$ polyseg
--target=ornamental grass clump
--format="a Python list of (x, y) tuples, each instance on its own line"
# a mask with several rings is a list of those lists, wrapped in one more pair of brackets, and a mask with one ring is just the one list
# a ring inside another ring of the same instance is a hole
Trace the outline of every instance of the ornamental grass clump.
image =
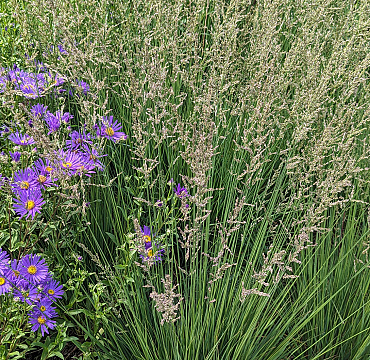
[[(370, 59), (368, 43), (369, 9), (365, 3), (331, 2), (220, 0), (186, 1), (50, 0), (10, 2), (26, 43), (35, 42), (35, 47), (21, 49), (29, 53), (29, 64), (42, 62), (46, 73), (63, 75), (64, 84), (51, 87), (53, 106), (48, 104), (49, 121), (32, 119), (32, 126), (13, 109), (22, 89), (4, 88), (4, 107), (26, 127), (17, 140), (36, 144), (18, 146), (30, 150), (36, 145), (56, 169), (57, 186), (64, 190), (62, 200), (90, 202), (85, 233), (74, 236), (83, 252), (84, 264), (95, 280), (82, 286), (84, 310), (74, 322), (89, 339), (100, 359), (295, 359), (348, 358), (361, 360), (370, 356), (367, 333), (370, 328), (367, 248), (369, 232), (369, 79)], [(106, 165), (104, 172), (86, 166), (85, 174), (94, 174), (94, 183), (79, 173), (80, 150), (90, 148), (84, 156)], [(55, 255), (65, 267), (64, 252), (76, 252), (74, 241), (67, 245), (57, 240)], [(75, 117), (67, 125), (55, 113), (66, 110)], [(67, 150), (60, 133), (71, 133)], [(102, 143), (105, 152), (93, 153)], [(67, 227), (82, 225), (78, 219)], [(62, 210), (73, 210), (71, 202)], [(31, 92), (25, 98), (34, 102)], [(27, 112), (21, 103), (22, 114)]]

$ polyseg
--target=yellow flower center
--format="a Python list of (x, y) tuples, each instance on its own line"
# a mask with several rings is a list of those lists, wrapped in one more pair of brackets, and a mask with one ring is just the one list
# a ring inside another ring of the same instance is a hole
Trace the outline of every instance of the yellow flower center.
[(38, 180), (40, 183), (44, 183), (47, 179), (44, 175), (39, 175)]
[(35, 206), (35, 205), (34, 201), (30, 200), (29, 199), (26, 203), (25, 209), (26, 208), (28, 210), (32, 210)]
[(41, 306), (40, 309), (40, 310), (44, 312), (46, 309), (46, 307), (45, 306)]
[(113, 136), (115, 132), (114, 131), (112, 127), (108, 127), (105, 131), (108, 136)]
[(48, 292), (49, 295), (54, 295), (54, 293), (55, 293), (53, 289), (49, 289)]
[(42, 325), (45, 324), (46, 320), (44, 317), (40, 316), (40, 318), (39, 316), (37, 320), (38, 322), (38, 323)]
[(151, 257), (154, 255), (153, 252), (153, 251), (151, 248), (148, 252), (148, 256)]
[(20, 140), (21, 143), (24, 144), (28, 141), (26, 140)]
[(29, 185), (30, 186), (29, 182), (25, 181), (22, 181), (20, 184), (20, 186), (21, 188), (26, 190), (29, 189)]
[(98, 158), (97, 157), (91, 154), (89, 158), (89, 159), (94, 161)]
[(30, 265), (27, 270), (29, 274), (33, 275), (36, 274), (37, 270), (36, 266), (32, 265)]
[(151, 242), (151, 237), (147, 235), (144, 235), (144, 238), (145, 242)]
[(65, 162), (67, 163), (63, 163), (62, 165), (64, 168), (68, 168), (66, 167), (70, 168), (72, 165), (72, 163), (70, 162)]
[(0, 286), (4, 285), (5, 283), (5, 278), (1, 277), (0, 278)]
[(44, 169), (48, 172), (51, 172), (53, 169), (49, 166), (48, 166)]
[(25, 299), (27, 297), (29, 297), (29, 292), (26, 292), (24, 295)]

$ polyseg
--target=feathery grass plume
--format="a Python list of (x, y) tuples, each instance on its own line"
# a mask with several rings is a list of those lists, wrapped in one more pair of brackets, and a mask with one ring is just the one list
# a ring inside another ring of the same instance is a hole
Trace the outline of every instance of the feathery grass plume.
[[(173, 323), (181, 317), (177, 317), (177, 312), (179, 309), (180, 304), (183, 299), (180, 294), (176, 294), (174, 290), (176, 289), (178, 285), (173, 286), (173, 284), (170, 275), (167, 274), (164, 279), (160, 279), (164, 287), (164, 293), (157, 293), (154, 287), (149, 284), (143, 287), (148, 287), (152, 289), (152, 291), (149, 296), (152, 298), (155, 303), (156, 310), (162, 314), (162, 318), (160, 323), (163, 327), (164, 322)], [(178, 299), (176, 303), (176, 298)]]

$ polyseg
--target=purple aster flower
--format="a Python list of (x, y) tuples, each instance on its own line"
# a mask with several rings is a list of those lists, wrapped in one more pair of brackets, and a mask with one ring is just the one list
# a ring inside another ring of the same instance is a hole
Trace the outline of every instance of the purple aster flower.
[(75, 173), (81, 175), (85, 175), (89, 177), (91, 177), (90, 173), (91, 174), (95, 173), (95, 171), (94, 170), (96, 166), (95, 165), (93, 162), (85, 161), (84, 162), (84, 158), (81, 158), (81, 166), (77, 169)]
[(56, 325), (56, 321), (49, 319), (51, 318), (45, 315), (46, 314), (41, 314), (37, 311), (34, 311), (29, 314), (29, 323), (33, 325), (31, 329), (34, 332), (38, 330), (40, 327), (41, 331), (43, 337), (45, 333), (49, 334), (48, 329), (54, 329)]
[(42, 290), (41, 294), (47, 298), (53, 301), (54, 301), (59, 298), (61, 298), (64, 293), (63, 289), (62, 291), (63, 285), (58, 284), (60, 283), (55, 280), (51, 279), (49, 280), (51, 281), (46, 282)]
[(4, 272), (7, 268), (8, 270), (8, 264), (10, 259), (9, 256), (6, 251), (2, 251), (1, 247), (0, 250), (0, 274)]
[(19, 152), (13, 152), (15, 153), (9, 152), (10, 155), (13, 161), (18, 162), (19, 162), (21, 157), (21, 153)]
[(31, 99), (35, 99), (39, 97), (43, 89), (40, 89), (36, 84), (34, 80), (28, 79), (27, 78), (27, 82), (19, 84), (19, 89), (23, 92), (24, 96), (25, 97)]
[(155, 249), (152, 247), (148, 248), (144, 257), (144, 255), (139, 255), (141, 259), (145, 262), (147, 262), (150, 264), (157, 263), (162, 261), (162, 256), (164, 253), (165, 252), (164, 249)]
[(13, 286), (18, 287), (20, 283), (24, 282), (23, 281), (22, 277), (20, 275), (20, 268), (21, 266), (17, 259), (13, 259), (10, 264), (11, 274), (10, 278), (9, 279)]
[(70, 120), (74, 118), (70, 113), (66, 112), (67, 113), (62, 113), (61, 111), (57, 111), (55, 116), (59, 119), (60, 122), (64, 122), (66, 124), (70, 122)]
[(30, 254), (23, 257), (20, 262), (21, 267), (20, 272), (25, 279), (33, 284), (37, 284), (43, 281), (47, 278), (48, 274), (48, 267), (45, 262), (46, 261), (39, 256)]
[(113, 116), (109, 116), (109, 118), (105, 117), (103, 117), (103, 123), (102, 123), (100, 128), (98, 131), (98, 135), (105, 137), (114, 141), (115, 142), (117, 142), (121, 140), (125, 140), (127, 139), (127, 135), (125, 133), (117, 131), (122, 128), (122, 126), (117, 120), (113, 122)]
[(52, 301), (46, 298), (44, 298), (34, 305), (36, 305), (36, 308), (32, 311), (35, 313), (39, 312), (39, 315), (44, 315), (50, 318), (55, 317), (58, 315), (55, 310), (56, 308), (52, 306)]
[(29, 168), (25, 168), (27, 169), (19, 169), (21, 170), (15, 172), (14, 175), (14, 180), (13, 187), (17, 190), (23, 191), (36, 188), (36, 186), (32, 186), (34, 178), (34, 174), (32, 170)]
[(141, 232), (142, 232), (145, 243), (145, 249), (147, 250), (152, 247), (152, 243), (151, 232), (150, 228), (148, 226), (144, 225), (144, 229), (141, 228)]
[(60, 159), (60, 166), (64, 169), (69, 170), (73, 175), (83, 164), (83, 162), (79, 153), (70, 151), (65, 152), (60, 150), (59, 155)]
[(47, 108), (49, 107), (39, 103), (33, 106), (32, 106), (30, 110), (32, 114), (34, 117), (38, 117), (40, 118), (44, 116), (47, 112)]
[(11, 141), (17, 145), (25, 146), (34, 144), (35, 142), (32, 137), (31, 137), (28, 135), (27, 134), (23, 135), (18, 132), (12, 134), (7, 138)]
[[(41, 159), (36, 160), (34, 164), (34, 166), (35, 170), (44, 175), (49, 175), (56, 169), (48, 159), (45, 159), (44, 160), (40, 158)], [(43, 161), (45, 160), (45, 162)]]
[(26, 220), (30, 215), (33, 220), (36, 213), (41, 213), (40, 211), (43, 204), (45, 204), (45, 201), (43, 201), (41, 193), (39, 189), (34, 190), (20, 191), (19, 194), (20, 199), (13, 199), (14, 202), (13, 207), (16, 212), (20, 215), (20, 219), (26, 215)]
[[(40, 296), (39, 292), (36, 286), (33, 284), (25, 280), (16, 280), (17, 285), (18, 286), (14, 287), (13, 294), (14, 299), (15, 298), (19, 298), (22, 302), (26, 302), (29, 306), (35, 304), (33, 303), (39, 300)], [(11, 282), (13, 286), (16, 285), (11, 281), (9, 282)]]
[(10, 281), (9, 282), (10, 270), (8, 269), (0, 273), (0, 295), (4, 294), (8, 292), (9, 292), (12, 287), (12, 285)]
[(42, 62), (35, 60), (35, 62), (36, 70), (42, 72), (46, 72), (47, 70), (48, 69), (44, 66), (43, 62)]
[(40, 171), (35, 168), (33, 174), (33, 179), (32, 177), (31, 185), (35, 187), (39, 187), (43, 189), (47, 188), (45, 187), (55, 186), (55, 185), (54, 181), (57, 179), (53, 179), (50, 174), (45, 173)]
[(91, 162), (97, 167), (101, 170), (105, 169), (104, 168), (104, 166), (99, 160), (99, 158), (106, 156), (108, 154), (100, 155), (98, 151), (94, 149), (90, 149), (86, 144), (82, 147), (85, 152), (83, 156), (84, 157), (84, 161), (89, 162)]
[(66, 145), (72, 150), (78, 149), (84, 145), (88, 144), (92, 144), (91, 138), (92, 138), (91, 134), (90, 133), (86, 133), (84, 129), (81, 134), (77, 131), (72, 131), (69, 135), (71, 139), (66, 141)]
[(177, 188), (174, 188), (174, 191), (177, 196), (181, 199), (187, 196), (189, 196), (187, 189), (185, 187), (181, 187), (180, 183), (179, 185), (178, 183)]
[(0, 130), (0, 135), (3, 136), (9, 133), (10, 131), (9, 127), (8, 127), (4, 125), (2, 128), (1, 132)]
[(39, 74), (29, 73), (14, 67), (14, 69), (9, 71), (8, 74), (9, 80), (13, 83), (15, 88), (23, 93), (23, 96), (27, 98), (34, 99), (42, 95), (43, 90), (44, 91), (46, 83), (45, 84), (45, 79), (43, 74)]
[(58, 47), (60, 54), (67, 55), (68, 55), (68, 52), (64, 49), (62, 45), (60, 45), (62, 44), (58, 45)]
[(77, 86), (81, 89), (85, 96), (86, 94), (87, 96), (87, 94), (90, 90), (90, 89), (89, 85), (85, 82), (81, 80), (76, 80), (76, 82)]
[(48, 111), (45, 116), (45, 121), (47, 124), (49, 128), (49, 130), (48, 135), (52, 133), (57, 131), (60, 128), (61, 124), (60, 119), (56, 116), (50, 112)]
[[(81, 91), (84, 95), (88, 95), (87, 94), (90, 90), (90, 89), (89, 85), (85, 82), (81, 80), (76, 80), (75, 82), (77, 90)], [(72, 96), (74, 95), (74, 91), (71, 89), (69, 92), (70, 96)], [(80, 94), (76, 93), (76, 96), (79, 97), (79, 95)]]
[[(141, 232), (142, 232), (145, 243), (145, 254), (141, 254), (139, 255), (142, 260), (151, 264), (162, 261), (161, 255), (162, 256), (164, 252), (164, 249), (160, 249), (160, 244), (152, 241), (151, 232), (150, 228), (149, 227), (144, 225), (144, 229), (141, 228)], [(155, 235), (154, 233), (153, 236)]]
[[(49, 71), (46, 75), (48, 81), (48, 85), (52, 85), (56, 87), (65, 83), (65, 81), (59, 74), (55, 74), (54, 77)], [(65, 91), (64, 89), (63, 91)]]

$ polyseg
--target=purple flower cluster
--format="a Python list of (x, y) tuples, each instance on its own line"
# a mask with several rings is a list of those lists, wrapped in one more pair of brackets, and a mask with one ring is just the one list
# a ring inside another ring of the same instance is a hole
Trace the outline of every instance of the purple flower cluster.
[[(59, 135), (63, 128), (70, 131), (69, 136), (65, 143), (65, 147), (53, 153), (43, 155), (27, 168), (16, 171), (10, 180), (0, 176), (0, 189), (6, 182), (11, 185), (14, 196), (13, 201), (13, 209), (22, 218), (33, 220), (37, 213), (41, 213), (42, 206), (45, 204), (43, 191), (52, 186), (58, 186), (58, 179), (67, 176), (71, 177), (76, 175), (89, 177), (98, 170), (105, 169), (100, 159), (106, 155), (100, 153), (100, 147), (96, 148), (94, 140), (103, 137), (114, 142), (127, 139), (127, 135), (121, 131), (123, 125), (111, 116), (102, 118), (91, 133), (84, 127), (81, 131), (71, 130), (70, 122), (73, 117), (70, 113), (59, 111), (53, 113), (48, 110), (48, 106), (39, 103), (33, 105), (30, 109), (30, 117), (28, 124), (31, 128), (35, 126), (35, 123), (44, 124), (45, 133)], [(35, 73), (26, 72), (14, 66), (9, 69), (0, 68), (0, 94), (8, 85), (22, 92), (26, 98), (35, 99), (44, 95), (47, 88), (57, 87), (65, 82), (61, 76), (54, 76), (39, 66), (39, 72)], [(33, 137), (23, 132), (17, 125), (13, 125), (11, 129), (6, 126), (1, 127), (0, 135), (5, 136), (16, 146), (26, 147), (34, 145), (35, 141)], [(76, 79), (76, 84), (85, 95), (89, 90), (89, 84)], [(16, 163), (20, 162), (22, 153), (18, 151), (9, 151), (12, 160)], [(57, 46), (60, 54), (67, 54), (62, 46)], [(59, 93), (66, 90), (58, 88)], [(33, 152), (37, 152), (37, 148), (33, 148)]]
[(145, 262), (149, 262), (154, 263), (163, 261), (162, 260), (162, 256), (164, 253), (164, 249), (160, 249), (160, 244), (156, 243), (152, 240), (151, 231), (149, 227), (144, 225), (144, 229), (140, 228), (143, 235), (143, 238), (145, 242), (145, 254), (141, 254), (139, 255), (141, 259)]
[[(65, 82), (61, 76), (57, 75), (53, 75), (49, 72), (41, 72), (39, 73), (27, 72), (18, 68), (15, 64), (12, 68), (7, 69), (3, 68), (0, 69), (0, 93), (4, 92), (6, 87), (12, 85), (14, 89), (18, 90), (22, 92), (23, 96), (29, 99), (35, 99), (44, 96), (46, 89), (50, 87), (57, 87)], [(58, 89), (59, 93), (60, 92), (66, 91), (62, 89)]]
[(45, 333), (49, 334), (48, 329), (55, 329), (56, 321), (51, 319), (58, 315), (55, 308), (51, 305), (63, 295), (64, 291), (62, 290), (63, 286), (53, 279), (44, 260), (40, 256), (29, 254), (24, 256), (18, 261), (15, 259), (11, 261), (8, 254), (0, 248), (0, 295), (12, 294), (15, 300), (24, 302), (32, 306), (32, 310), (28, 313), (29, 319), (29, 324), (33, 325), (31, 330), (36, 331), (40, 328), (43, 337)]
[[(84, 127), (80, 132), (75, 130), (69, 133), (69, 139), (65, 141), (66, 146), (54, 154), (38, 159), (30, 167), (16, 171), (11, 184), (15, 195), (13, 207), (17, 214), (28, 219), (29, 217), (34, 218), (36, 214), (41, 212), (41, 207), (45, 202), (42, 196), (42, 191), (51, 186), (57, 186), (57, 178), (54, 174), (61, 172), (68, 176), (80, 175), (84, 175), (89, 177), (98, 170), (105, 169), (100, 159), (105, 156), (94, 148), (94, 139), (102, 136), (115, 142), (127, 138), (126, 134), (119, 131), (123, 126), (117, 121), (113, 121), (113, 117), (111, 115), (109, 118), (103, 117), (101, 124), (96, 126), (96, 134), (88, 133)], [(73, 117), (71, 114), (58, 111), (54, 114), (47, 110), (47, 106), (41, 104), (37, 104), (31, 107), (32, 120), (44, 120), (49, 131), (48, 134), (58, 132), (62, 124), (68, 124)], [(36, 144), (34, 139), (26, 134), (21, 134), (19, 130), (9, 135), (8, 139), (16, 145), (25, 146)], [(18, 152), (9, 152), (12, 158), (17, 163), (20, 159), (21, 154)]]
[(178, 183), (177, 188), (174, 188), (174, 191), (177, 196), (181, 199), (185, 198), (185, 197), (189, 196), (187, 189), (185, 187), (181, 187), (180, 183), (179, 185)]
[[(48, 134), (58, 131), (62, 123), (68, 124), (73, 117), (74, 116), (68, 113), (69, 112), (63, 113), (61, 111), (57, 111), (55, 115), (48, 111), (44, 114), (44, 119), (46, 123), (48, 126), (49, 130)], [(36, 104), (39, 105), (41, 104)]]
[(57, 185), (54, 183), (57, 179), (53, 176), (51, 167), (47, 166), (48, 162), (45, 164), (41, 158), (35, 162), (33, 167), (18, 170), (14, 174), (12, 185), (13, 191), (16, 197), (13, 200), (13, 207), (17, 214), (19, 214), (21, 218), (25, 216), (27, 220), (31, 216), (33, 220), (37, 212), (40, 213), (41, 208), (45, 201), (43, 200), (41, 191), (48, 187)]
[[(85, 175), (89, 177), (94, 173), (96, 168), (100, 170), (105, 169), (99, 159), (105, 155), (101, 155), (94, 149), (89, 148), (89, 135), (81, 135), (82, 143), (77, 142), (78, 145), (82, 145), (80, 149), (76, 149), (75, 142), (71, 139), (69, 148), (65, 150), (60, 150), (56, 155), (59, 160), (58, 162), (40, 158), (34, 162), (33, 166), (15, 171), (12, 184), (13, 193), (17, 196), (13, 199), (13, 207), (17, 214), (27, 219), (31, 216), (33, 220), (37, 212), (40, 213), (42, 205), (45, 203), (42, 196), (42, 191), (51, 186), (57, 186), (58, 178), (54, 175), (57, 169), (63, 171), (63, 173), (69, 176), (80, 175)], [(75, 137), (75, 140), (81, 138)]]

